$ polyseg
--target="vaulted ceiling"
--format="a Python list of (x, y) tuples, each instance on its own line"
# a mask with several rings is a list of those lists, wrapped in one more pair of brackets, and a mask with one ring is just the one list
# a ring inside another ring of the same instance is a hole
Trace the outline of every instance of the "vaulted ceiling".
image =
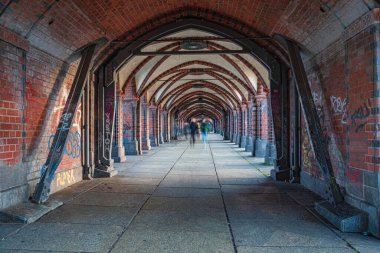
[(245, 33), (249, 29), (256, 31), (256, 35), (271, 36), (277, 32), (293, 39), (303, 45), (313, 54), (318, 52), (337, 39), (346, 27), (359, 17), (379, 5), (376, 0), (232, 0), (227, 1), (219, 0), (203, 0), (199, 1), (177, 0), (157, 0), (137, 1), (115, 0), (0, 0), (0, 25), (5, 26), (29, 40), (31, 44), (61, 59), (66, 59), (73, 51), (90, 42), (103, 37), (107, 39), (110, 45), (119, 39), (133, 37), (133, 32), (139, 27), (145, 27), (147, 31), (165, 22), (186, 16), (194, 16), (223, 23)]
[[(282, 48), (270, 39), (275, 34), (282, 34), (296, 41), (302, 45), (307, 57), (317, 54), (340, 37), (346, 27), (373, 8), (378, 7), (379, 3), (374, 0), (205, 0), (198, 1), (178, 0), (156, 0), (138, 1), (116, 0), (0, 0), (0, 25), (9, 29), (25, 38), (31, 45), (60, 59), (67, 60), (73, 52), (85, 45), (102, 38), (108, 41), (97, 54), (96, 63), (100, 64), (116, 51), (124, 47), (144, 34), (170, 22), (186, 17), (194, 17), (218, 23), (237, 31), (273, 53), (283, 57)], [(201, 111), (209, 116), (218, 117), (224, 110), (236, 108), (252, 99), (259, 87), (269, 88), (269, 74), (267, 69), (249, 53), (223, 53), (223, 51), (245, 51), (239, 45), (225, 37), (208, 32), (192, 29), (186, 29), (152, 41), (116, 71), (121, 90), (134, 83), (137, 96), (144, 96), (148, 102), (169, 110), (181, 110), (184, 115), (197, 115)], [(197, 50), (205, 53), (194, 54), (192, 46)], [(206, 53), (220, 51), (216, 53)]]

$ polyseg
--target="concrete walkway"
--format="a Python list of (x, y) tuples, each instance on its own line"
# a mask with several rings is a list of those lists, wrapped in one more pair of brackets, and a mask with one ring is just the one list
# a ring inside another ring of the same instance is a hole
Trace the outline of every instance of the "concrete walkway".
[(262, 165), (263, 159), (254, 158), (235, 145), (221, 140), (220, 135), (210, 135), (210, 145), (205, 147), (199, 143), (193, 149), (185, 142), (166, 144), (149, 152), (143, 156), (128, 157), (128, 163), (118, 164), (119, 176), (109, 179), (99, 179), (79, 183), (56, 194), (51, 198), (63, 200), (64, 205), (31, 225), (7, 224), (0, 224), (0, 252), (187, 252), (272, 252), (287, 252), (291, 253), (304, 252), (380, 252), (380, 241), (371, 237), (366, 237), (356, 234), (342, 234), (325, 224), (312, 213), (313, 202), (319, 198), (298, 185), (273, 182), (268, 176), (271, 167)]

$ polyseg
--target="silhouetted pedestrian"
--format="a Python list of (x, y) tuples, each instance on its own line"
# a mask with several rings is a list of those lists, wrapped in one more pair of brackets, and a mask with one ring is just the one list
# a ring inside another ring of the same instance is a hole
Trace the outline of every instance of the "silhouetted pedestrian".
[(202, 143), (204, 144), (204, 148), (206, 148), (208, 141), (208, 134), (210, 130), (210, 124), (204, 119), (201, 125), (200, 129), (202, 136)]
[(197, 120), (193, 119), (192, 120), (189, 127), (190, 129), (191, 138), (190, 139), (190, 144), (193, 148), (195, 144), (195, 135), (198, 131), (198, 126), (195, 121)]

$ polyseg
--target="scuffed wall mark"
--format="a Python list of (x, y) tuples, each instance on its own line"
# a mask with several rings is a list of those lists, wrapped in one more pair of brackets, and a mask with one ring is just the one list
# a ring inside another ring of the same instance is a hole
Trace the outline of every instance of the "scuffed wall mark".
[(342, 116), (341, 121), (342, 124), (347, 124), (347, 98), (343, 98), (343, 99), (340, 97), (331, 96), (330, 99), (333, 111), (333, 112)]
[(370, 113), (371, 102), (369, 98), (367, 101), (367, 102), (364, 103), (359, 107), (351, 114), (351, 118), (353, 126), (355, 127), (355, 132), (359, 132), (360, 130), (364, 128), (367, 123), (367, 118), (369, 117), (371, 112)]
[(59, 187), (64, 187), (71, 184), (75, 183), (74, 169), (69, 171), (65, 171), (57, 174), (56, 177), (56, 186)]
[(346, 172), (346, 177), (348, 178), (350, 182), (357, 184), (360, 183), (360, 177), (361, 175), (359, 170), (348, 169), (347, 174)]
[[(79, 132), (77, 131), (75, 132), (69, 132), (67, 139), (68, 138), (66, 145), (65, 144), (64, 155), (66, 155), (74, 159), (80, 157), (81, 151), (81, 136)], [(48, 142), (48, 149), (50, 149), (53, 142), (54, 136), (55, 135), (51, 135)]]

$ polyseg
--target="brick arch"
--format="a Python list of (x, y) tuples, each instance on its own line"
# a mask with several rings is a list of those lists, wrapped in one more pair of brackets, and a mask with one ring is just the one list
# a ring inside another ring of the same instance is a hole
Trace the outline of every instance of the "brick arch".
[(180, 118), (180, 120), (184, 121), (188, 121), (191, 118), (196, 117), (202, 115), (202, 114), (207, 116), (211, 118), (215, 118), (214, 117), (220, 121), (223, 119), (218, 117), (220, 116), (214, 114), (214, 113), (210, 112), (212, 111), (206, 110), (208, 111), (196, 111), (189, 114), (185, 116), (185, 115)]
[[(202, 100), (202, 102), (207, 101), (208, 103), (212, 103), (213, 105), (218, 106), (224, 110), (232, 109), (230, 108), (232, 107), (228, 107), (228, 105), (224, 103), (220, 103), (220, 101), (218, 101), (213, 98), (208, 97), (204, 97)], [(182, 108), (191, 104), (191, 103), (195, 103), (199, 101), (199, 97), (190, 97), (184, 101), (179, 105), (172, 109), (173, 110), (178, 109), (176, 110), (181, 110)]]
[[(245, 102), (246, 100), (244, 95), (241, 91), (234, 83), (229, 80), (222, 79), (224, 78), (218, 74), (214, 72), (210, 71), (211, 72), (207, 72), (207, 74), (215, 78), (228, 88), (230, 89), (231, 93), (235, 97), (239, 100), (232, 90), (230, 86), (232, 86), (239, 94), (242, 98), (242, 102)], [(185, 73), (186, 75), (189, 74), (186, 70)], [(203, 81), (198, 81), (196, 82), (200, 83)], [(153, 93), (156, 94), (156, 93), (157, 92)], [(166, 88), (165, 90), (167, 90)]]
[[(196, 92), (185, 95), (183, 100), (179, 101), (179, 100), (174, 103), (172, 107), (174, 111), (174, 108), (180, 107), (184, 104), (190, 101), (194, 101), (194, 100), (199, 98), (199, 96), (203, 93), (199, 92)], [(209, 94), (209, 96), (203, 98), (218, 104), (223, 106), (222, 107), (226, 110), (232, 110), (235, 108), (233, 107), (232, 107), (225, 101), (222, 100), (218, 97), (212, 94)]]
[[(132, 79), (143, 66), (147, 64), (150, 60), (154, 58), (154, 56), (147, 56), (139, 65), (135, 67), (124, 83), (121, 89), (124, 90), (124, 88)], [(163, 51), (167, 51), (169, 49), (174, 49), (171, 51), (177, 51), (180, 47), (179, 48), (180, 44), (178, 41), (177, 43), (173, 43), (165, 46), (159, 50), (158, 50), (159, 52)]]
[[(188, 96), (187, 95), (191, 94), (205, 96), (211, 96), (218, 97), (216, 96), (215, 96), (211, 93), (205, 91), (201, 91), (197, 90), (199, 91), (194, 91), (184, 96), (180, 98), (183, 99)], [(224, 96), (225, 94), (218, 94), (221, 96), (227, 100), (225, 101), (233, 102), (231, 103), (235, 105), (239, 105), (239, 102), (233, 99), (232, 100), (232, 101), (225, 96)], [(163, 108), (167, 107), (168, 103), (171, 100), (167, 100), (162, 106), (162, 108)], [(175, 105), (178, 101), (177, 97), (178, 98), (180, 94), (177, 94), (174, 98)], [(213, 88), (215, 88), (214, 86)], [(229, 93), (225, 93), (227, 94)]]
[(125, 41), (125, 44), (121, 43), (115, 44), (110, 43), (98, 54), (93, 68), (96, 69), (102, 64), (109, 61), (119, 51), (132, 42), (142, 37), (148, 33), (154, 31), (160, 27), (174, 23), (186, 19), (196, 19), (222, 26), (226, 28), (238, 32), (241, 36), (238, 37), (257, 37), (256, 44), (267, 49), (271, 54), (276, 56), (289, 65), (286, 51), (274, 40), (262, 40), (259, 38), (270, 38), (266, 35), (256, 30), (256, 28), (243, 21), (238, 19), (231, 15), (227, 15), (208, 8), (185, 6), (151, 17), (130, 29), (125, 33), (117, 38), (116, 41)]
[(137, 92), (140, 95), (145, 93), (150, 88), (159, 80), (163, 78), (168, 75), (175, 73), (175, 72), (186, 71), (191, 72), (188, 70), (182, 68), (196, 64), (205, 66), (210, 68), (215, 71), (220, 72), (229, 76), (230, 76), (238, 81), (240, 85), (242, 85), (245, 89), (249, 91), (254, 95), (256, 91), (251, 87), (250, 87), (239, 78), (236, 76), (231, 72), (223, 68), (218, 65), (212, 63), (196, 60), (192, 60), (194, 61), (189, 61), (178, 65), (171, 68), (163, 72), (151, 81), (145, 86), (141, 85)]
[(199, 112), (206, 111), (212, 113), (219, 116), (219, 118), (221, 118), (224, 116), (221, 113), (217, 112), (211, 107), (205, 106), (207, 107), (195, 106), (196, 107), (189, 108), (181, 112), (179, 115), (180, 118), (184, 118), (181, 116), (189, 114), (195, 111), (201, 111)]
[[(157, 103), (160, 103), (160, 101), (163, 101), (170, 96), (176, 95), (194, 86), (194, 84), (201, 84), (205, 87), (212, 89), (216, 91), (221, 91), (225, 90), (221, 87), (220, 87), (213, 83), (206, 81), (202, 80), (200, 81), (194, 80), (196, 81), (191, 81), (183, 84), (174, 89), (169, 93), (165, 94), (161, 99), (157, 100)], [(234, 97), (236, 100), (236, 102), (240, 101), (236, 94), (234, 94), (231, 88), (227, 86), (227, 88), (230, 88), (231, 93), (230, 95)], [(162, 95), (167, 92), (166, 91), (166, 90), (165, 90)], [(225, 91), (227, 95), (227, 92), (229, 95), (228, 91)]]
[(184, 103), (175, 110), (177, 111), (181, 111), (186, 108), (191, 108), (192, 105), (201, 104), (206, 104), (210, 106), (215, 108), (216, 110), (221, 111), (224, 109), (219, 105), (216, 104), (215, 101), (211, 101), (206, 99), (201, 100), (203, 101), (195, 100), (189, 100), (188, 102)]
[[(252, 88), (253, 92), (254, 93), (255, 93), (255, 89), (251, 87), (253, 87), (253, 85), (247, 76), (237, 64), (232, 60), (228, 57), (224, 55), (218, 55), (220, 56), (235, 68), (243, 78), (249, 85), (248, 87)], [(164, 56), (151, 68), (149, 72), (144, 79), (141, 85), (141, 87), (145, 87), (144, 86), (157, 68), (161, 66), (170, 56)], [(260, 84), (261, 84), (266, 87), (266, 84), (261, 76), (261, 74), (250, 64), (244, 59), (240, 56), (239, 58), (235, 57), (240, 60), (248, 67), (252, 68), (253, 71), (256, 75)], [(177, 51), (180, 49), (179, 44), (179, 42), (175, 42), (177, 43), (170, 44), (159, 50), (160, 51), (168, 51), (167, 49), (174, 49), (169, 51)], [(216, 43), (208, 41), (210, 42), (207, 43), (209, 49), (219, 49), (226, 50), (227, 48), (220, 45)], [(128, 81), (137, 73), (136, 69), (141, 69), (143, 65), (147, 64), (147, 63), (154, 57), (150, 56), (149, 60), (144, 62), (140, 64), (139, 65), (130, 75), (127, 80)]]

